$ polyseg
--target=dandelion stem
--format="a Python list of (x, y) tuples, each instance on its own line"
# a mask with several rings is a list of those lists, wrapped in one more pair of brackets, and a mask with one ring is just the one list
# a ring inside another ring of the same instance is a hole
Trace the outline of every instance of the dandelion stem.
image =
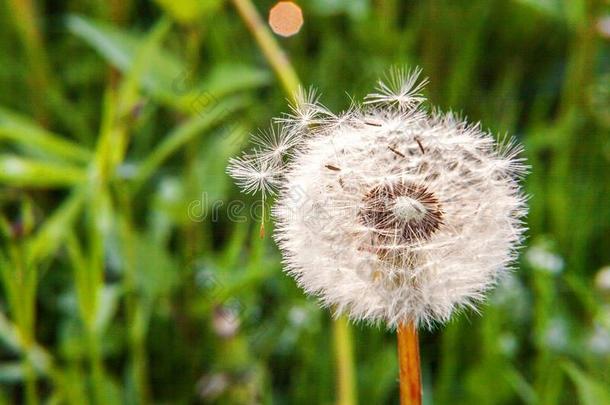
[(399, 365), (400, 387), (400, 405), (421, 405), (422, 401), (420, 361), (418, 335), (415, 325), (411, 322), (400, 325), (397, 332)]
[(265, 235), (265, 225), (264, 227), (265, 221), (265, 193), (262, 193), (261, 197), (262, 213), (261, 220), (261, 224), (259, 230), (259, 235), (261, 239), (263, 239)]

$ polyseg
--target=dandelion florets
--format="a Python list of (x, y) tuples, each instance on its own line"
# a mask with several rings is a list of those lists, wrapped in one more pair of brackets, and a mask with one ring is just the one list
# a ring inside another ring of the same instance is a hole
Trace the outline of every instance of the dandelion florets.
[(336, 115), (319, 104), (317, 96), (301, 94), (302, 107), (294, 106), (292, 113), (276, 120), (286, 141), (258, 139), (258, 148), (264, 145), (284, 158), (270, 159), (260, 152), (253, 155), (257, 163), (241, 158), (230, 163), (229, 172), (245, 192), (279, 193), (272, 213), (276, 223), (275, 238), (282, 252), (286, 270), (306, 292), (319, 298), (322, 304), (353, 319), (385, 324), (392, 328), (409, 321), (425, 327), (444, 322), (458, 309), (473, 308), (511, 267), (524, 232), (525, 199), (518, 182), (526, 171), (520, 146), (512, 140), (499, 142), (490, 134), (450, 113), (424, 111), (421, 91), (425, 81), (420, 81), (416, 72), (393, 71), (388, 82), (380, 82), (376, 92), (366, 97), (364, 105)]

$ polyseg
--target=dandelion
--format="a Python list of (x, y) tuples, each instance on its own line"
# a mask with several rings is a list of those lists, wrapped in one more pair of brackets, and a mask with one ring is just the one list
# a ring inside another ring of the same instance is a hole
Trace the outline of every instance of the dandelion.
[[(389, 329), (398, 329), (401, 373), (413, 373), (409, 366), (418, 365), (416, 327), (431, 327), (448, 321), (457, 310), (475, 307), (511, 267), (523, 237), (526, 204), (518, 182), (527, 169), (519, 154), (522, 148), (511, 140), (496, 141), (491, 134), (451, 113), (428, 112), (421, 106), (425, 100), (421, 93), (425, 80), (418, 80), (419, 70), (409, 71), (394, 70), (360, 106), (355, 106), (343, 114), (335, 115), (319, 104), (317, 97), (309, 97), (304, 110), (285, 116), (277, 122), (284, 125), (286, 136), (299, 141), (291, 144), (290, 157), (279, 164), (281, 177), (277, 202), (272, 212), (276, 222), (275, 238), (282, 252), (286, 270), (307, 293), (317, 297), (323, 305), (354, 320), (386, 325)], [(246, 182), (244, 191), (255, 189)], [(418, 391), (405, 394), (418, 397)]]

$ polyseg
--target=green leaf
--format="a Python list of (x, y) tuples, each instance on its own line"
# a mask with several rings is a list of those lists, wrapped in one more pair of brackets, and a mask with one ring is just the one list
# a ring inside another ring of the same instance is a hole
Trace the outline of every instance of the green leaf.
[[(133, 234), (135, 249), (136, 263), (137, 269), (136, 274), (139, 291), (152, 302), (158, 297), (162, 296), (169, 293), (177, 281), (178, 267), (172, 257), (167, 250), (159, 247), (152, 250), (150, 248), (152, 241), (149, 236), (142, 234)], [(125, 254), (130, 254), (126, 251)]]
[(71, 228), (72, 224), (79, 213), (85, 200), (86, 192), (86, 187), (82, 186), (74, 190), (70, 196), (62, 204), (43, 224), (40, 229), (30, 242), (30, 260), (34, 263), (55, 252), (64, 239), (70, 234), (66, 231)]
[(232, 182), (226, 173), (226, 168), (229, 158), (238, 154), (242, 147), (248, 133), (246, 128), (239, 125), (227, 131), (222, 131), (218, 136), (208, 137), (202, 147), (200, 156), (197, 160), (197, 164), (196, 168), (202, 191), (206, 194), (208, 203), (213, 204), (217, 201), (225, 200), (230, 186)]
[[(132, 111), (135, 106), (138, 102), (139, 94), (138, 90), (139, 78), (146, 74), (149, 65), (149, 61), (159, 47), (171, 28), (171, 22), (167, 19), (162, 18), (155, 25), (143, 38), (143, 40), (133, 58), (133, 62), (128, 72), (123, 73), (125, 77), (122, 83), (118, 98), (118, 103), (123, 109), (127, 108)], [(128, 112), (123, 110), (118, 113), (123, 114)]]
[(516, 0), (516, 2), (530, 7), (537, 12), (549, 18), (553, 18), (559, 20), (564, 18), (562, 7), (561, 0)]
[(218, 9), (222, 4), (224, 0), (208, 0), (204, 1), (198, 0), (155, 0), (163, 10), (170, 15), (177, 21), (184, 24), (194, 23), (203, 16)]
[(525, 378), (517, 369), (513, 367), (508, 367), (505, 371), (504, 375), (507, 382), (512, 387), (519, 397), (524, 404), (537, 404), (537, 396), (536, 392), (532, 386), (528, 382)]
[(43, 348), (36, 343), (30, 342), (24, 342), (22, 339), (22, 335), (14, 324), (4, 315), (3, 311), (0, 311), (0, 340), (12, 349), (17, 352), (26, 354), (29, 360), (37, 372), (43, 375), (55, 373), (57, 377), (57, 371), (54, 367), (52, 356)]
[(8, 362), (0, 365), (0, 383), (17, 383), (22, 381), (24, 376), (23, 363), (21, 362)]
[(22, 149), (29, 152), (36, 152), (78, 162), (88, 162), (91, 158), (91, 152), (77, 144), (62, 138), (60, 135), (53, 133), (42, 128), (32, 120), (17, 113), (1, 108), (0, 109), (0, 141), (7, 140), (16, 144)]
[(310, 2), (311, 12), (321, 16), (328, 16), (341, 14), (345, 14), (355, 19), (365, 18), (370, 13), (371, 5), (367, 0), (313, 0)]
[[(2, 341), (3, 345), (9, 348), (13, 351), (18, 352), (20, 349), (20, 343), (18, 334), (14, 326), (6, 316), (4, 313), (4, 307), (0, 312), (0, 341)], [(8, 266), (8, 263), (0, 255), (0, 266), (4, 267)]]
[[(136, 35), (109, 25), (73, 15), (67, 18), (67, 29), (85, 41), (97, 51), (111, 64), (124, 73), (128, 72), (134, 62), (137, 52), (146, 40), (145, 34)], [(150, 59), (146, 71), (141, 78), (141, 85), (155, 96), (170, 102), (172, 98), (171, 87), (173, 80), (185, 70), (183, 63), (174, 56), (157, 47), (149, 55)]]
[[(204, 114), (200, 114), (196, 115), (175, 129), (166, 136), (163, 141), (140, 165), (136, 177), (136, 187), (140, 185), (153, 174), (160, 164), (192, 139), (209, 129), (223, 122), (229, 116), (244, 105), (244, 99), (240, 97), (234, 97), (215, 104), (211, 110)], [(229, 127), (226, 131), (232, 131)]]
[[(199, 113), (210, 104), (214, 104), (222, 97), (229, 93), (262, 85), (270, 80), (269, 74), (258, 69), (233, 65), (215, 65), (208, 79), (203, 81), (195, 80), (194, 75), (183, 61), (159, 46), (155, 46), (149, 53), (148, 65), (140, 79), (140, 85), (149, 92), (158, 102), (190, 114)], [(89, 20), (79, 16), (70, 16), (67, 20), (68, 29), (89, 44), (111, 64), (124, 73), (129, 71), (136, 58), (138, 50), (145, 44), (146, 34), (136, 34), (105, 24)]]
[(86, 180), (86, 170), (73, 166), (47, 163), (34, 160), (26, 159), (13, 155), (0, 155), (0, 183), (18, 187), (29, 187), (52, 188), (57, 187), (72, 186)]
[(120, 290), (117, 286), (111, 285), (105, 285), (100, 292), (99, 301), (97, 308), (97, 313), (95, 317), (95, 330), (99, 333), (105, 331), (117, 311), (119, 298), (120, 298)]
[(563, 367), (568, 375), (572, 380), (577, 390), (580, 405), (589, 405), (610, 404), (610, 390), (607, 385), (597, 380), (580, 370), (577, 366), (572, 363), (565, 363)]
[[(230, 94), (248, 89), (257, 87), (270, 82), (271, 77), (267, 71), (256, 69), (243, 65), (220, 63), (215, 65), (207, 77), (203, 80), (199, 82), (184, 75), (173, 81), (173, 90), (180, 98), (180, 105), (188, 111), (196, 113), (201, 110), (200, 106), (210, 102), (217, 102), (222, 98)], [(195, 82), (191, 89), (189, 86), (190, 82)]]

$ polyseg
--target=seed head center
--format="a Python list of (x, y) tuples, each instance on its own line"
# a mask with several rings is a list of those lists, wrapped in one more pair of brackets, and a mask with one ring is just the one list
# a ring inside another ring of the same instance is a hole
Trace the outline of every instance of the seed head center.
[[(406, 242), (427, 240), (442, 225), (443, 215), (441, 205), (435, 195), (424, 186), (400, 181), (394, 182), (385, 182), (375, 186), (366, 193), (363, 198), (364, 205), (359, 215), (365, 225), (370, 226), (382, 238), (392, 242), (401, 241)], [(379, 243), (386, 243), (383, 240)]]
[(426, 207), (422, 203), (417, 200), (407, 196), (399, 196), (395, 198), (391, 206), (392, 213), (401, 221), (407, 222), (416, 221), (420, 221), (425, 218), (427, 211)]

